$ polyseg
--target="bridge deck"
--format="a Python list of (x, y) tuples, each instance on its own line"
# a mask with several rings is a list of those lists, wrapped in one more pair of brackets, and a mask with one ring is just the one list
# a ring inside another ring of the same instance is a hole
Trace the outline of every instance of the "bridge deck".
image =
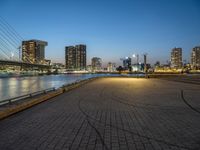
[(61, 95), (50, 100), (0, 121), (0, 149), (12, 149), (16, 150), (39, 149), (119, 149), (144, 149), (148, 150), (155, 149), (200, 149), (200, 120), (199, 85), (194, 85), (170, 81), (154, 79), (111, 78), (105, 78), (96, 80), (70, 92)]
[(46, 68), (50, 68), (51, 66), (50, 65), (38, 64), (34, 64), (26, 62), (17, 61), (5, 60), (0, 60), (0, 66), (3, 65), (17, 66), (26, 67), (31, 67)]

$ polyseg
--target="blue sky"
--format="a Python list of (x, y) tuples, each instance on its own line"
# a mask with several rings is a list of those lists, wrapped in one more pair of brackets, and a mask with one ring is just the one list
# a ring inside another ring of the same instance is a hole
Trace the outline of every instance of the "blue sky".
[(64, 46), (73, 45), (82, 43), (87, 45), (87, 63), (90, 64), (90, 59), (94, 56), (101, 57), (104, 63), (105, 64), (110, 61), (120, 64), (120, 58), (127, 56), (131, 56), (134, 53), (140, 54), (141, 62), (143, 53), (148, 53), (148, 62), (153, 63), (158, 60), (164, 63), (170, 58), (170, 50), (175, 47), (183, 47), (183, 58), (189, 60), (192, 47), (200, 45), (200, 0), (55, 0), (0, 0), (0, 15), (19, 32), (24, 39), (38, 39), (48, 41), (48, 46), (46, 49), (46, 58), (51, 59), (55, 62), (64, 62)]

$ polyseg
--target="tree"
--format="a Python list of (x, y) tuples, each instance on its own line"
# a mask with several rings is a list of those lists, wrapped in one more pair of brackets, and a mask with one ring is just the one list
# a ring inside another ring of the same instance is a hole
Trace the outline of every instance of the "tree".
[(119, 66), (119, 67), (115, 69), (120, 73), (124, 70), (122, 66)]

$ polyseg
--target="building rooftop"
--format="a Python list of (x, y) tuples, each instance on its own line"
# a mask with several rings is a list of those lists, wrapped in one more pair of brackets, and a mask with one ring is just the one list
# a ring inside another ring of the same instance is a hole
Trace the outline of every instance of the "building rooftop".
[(35, 42), (39, 44), (42, 44), (46, 46), (48, 45), (48, 42), (40, 40), (34, 39), (30, 39), (32, 40), (27, 40), (22, 42)]

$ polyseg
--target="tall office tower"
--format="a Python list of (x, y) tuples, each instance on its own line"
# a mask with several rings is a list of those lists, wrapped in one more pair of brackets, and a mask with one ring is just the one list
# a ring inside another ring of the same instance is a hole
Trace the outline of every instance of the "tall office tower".
[(30, 40), (26, 41), (22, 41), (22, 61), (25, 62), (36, 64), (41, 64), (45, 63), (45, 46), (49, 45), (48, 44), (47, 42), (38, 40)]
[(182, 67), (182, 48), (173, 48), (171, 52), (171, 67), (173, 68), (177, 68), (177, 69)]
[(196, 47), (195, 46), (192, 50), (191, 57), (191, 65), (193, 69), (200, 69), (200, 46)]
[(102, 69), (102, 62), (101, 58), (95, 57), (93, 57), (91, 61), (92, 61), (91, 66), (92, 64), (92, 71), (101, 71)]
[(68, 70), (72, 70), (76, 71), (81, 70), (85, 70), (86, 68), (86, 45), (78, 45), (74, 46), (69, 46), (65, 47), (65, 61), (66, 69)]

